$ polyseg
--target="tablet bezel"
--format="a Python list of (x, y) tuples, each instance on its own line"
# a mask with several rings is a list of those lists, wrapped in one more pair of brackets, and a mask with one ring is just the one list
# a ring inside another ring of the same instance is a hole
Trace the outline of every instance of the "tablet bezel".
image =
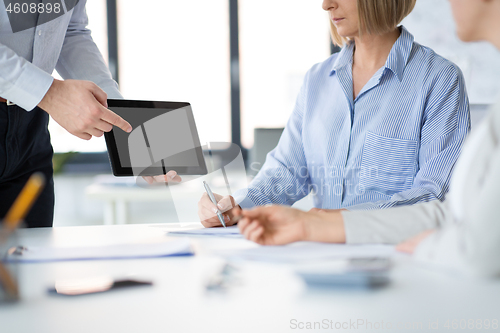
[[(150, 167), (143, 171), (140, 176), (153, 176), (165, 174), (170, 170), (174, 170), (180, 175), (203, 175), (207, 174), (207, 170), (193, 114), (191, 109), (188, 109), (187, 115), (191, 133), (194, 144), (198, 162), (198, 166), (180, 167), (171, 167), (167, 166), (154, 168)], [(123, 108), (138, 108), (161, 109), (172, 109), (166, 112), (174, 111), (178, 109), (190, 106), (190, 103), (184, 102), (151, 101), (131, 100), (126, 100), (108, 99), (108, 108), (118, 107)], [(132, 167), (125, 167), (121, 165), (117, 146), (114, 134), (114, 130), (121, 130), (113, 127), (112, 131), (104, 133), (109, 158), (114, 176), (139, 176), (135, 175)]]

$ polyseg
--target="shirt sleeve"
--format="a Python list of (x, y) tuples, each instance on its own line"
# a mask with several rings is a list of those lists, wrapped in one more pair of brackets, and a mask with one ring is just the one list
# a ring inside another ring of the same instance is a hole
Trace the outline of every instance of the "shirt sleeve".
[(8, 100), (16, 104), (22, 108), (29, 111), (35, 108), (43, 98), (53, 82), (52, 76), (37, 67), (16, 53), (8, 47), (0, 43), (0, 97)]
[(380, 209), (437, 200), (443, 201), (445, 196), (449, 189), (449, 184), (453, 169), (465, 140), (470, 130), (470, 116), (469, 103), (463, 76), (459, 68), (452, 64), (448, 66), (438, 73), (435, 84), (429, 93), (422, 122), (420, 146), (418, 160), (418, 170), (410, 189), (394, 194), (390, 199), (347, 207), (348, 210), (357, 210)]
[(247, 189), (235, 192), (234, 197), (236, 202), (243, 208), (247, 209), (256, 206), (260, 206), (268, 204), (291, 205), (307, 195), (310, 189), (310, 182), (305, 155), (302, 142), (302, 128), (307, 87), (307, 75), (297, 99), (294, 110), (285, 128), (276, 148), (269, 153), (263, 166), (257, 175), (252, 181)]
[(498, 276), (500, 272), (500, 260), (498, 256), (500, 252), (500, 225), (498, 217), (498, 208), (500, 204), (500, 159), (500, 149), (497, 148), (491, 161), (491, 176), (484, 180), (484, 186), (478, 192), (478, 196), (474, 203), (470, 203), (469, 211), (460, 223), (450, 223), (440, 230), (423, 241), (417, 248), (414, 255), (417, 260), (443, 267), (455, 269), (481, 276)]
[(346, 243), (351, 244), (380, 243), (396, 244), (401, 242), (426, 230), (434, 229), (447, 224), (450, 218), (450, 213), (445, 204), (439, 201), (432, 201), (434, 202), (423, 203), (412, 206), (407, 206), (384, 210), (368, 211), (342, 211), (346, 236)]
[(86, 1), (80, 0), (74, 8), (56, 68), (59, 74), (65, 79), (89, 80), (95, 83), (108, 94), (108, 98), (114, 98), (119, 99), (123, 98), (119, 91), (118, 84), (113, 80), (109, 70), (99, 50), (91, 37), (91, 32), (87, 27), (88, 23), (88, 19), (85, 8)]

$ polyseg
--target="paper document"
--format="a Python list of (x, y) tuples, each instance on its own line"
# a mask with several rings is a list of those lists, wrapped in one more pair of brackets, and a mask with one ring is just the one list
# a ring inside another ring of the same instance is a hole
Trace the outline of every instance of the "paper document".
[(299, 242), (283, 246), (262, 246), (254, 248), (240, 250), (229, 253), (221, 253), (221, 255), (230, 257), (230, 258), (251, 260), (288, 263), (317, 261), (329, 259), (345, 259), (375, 257), (391, 257), (395, 252), (394, 246), (386, 245), (357, 245), (331, 244), (307, 242)]
[(242, 237), (237, 226), (232, 226), (225, 228), (221, 227), (211, 228), (206, 228), (194, 229), (186, 230), (174, 231), (167, 233), (170, 235), (195, 236), (203, 236), (234, 237)]
[(64, 261), (79, 260), (96, 260), (129, 259), (190, 255), (194, 254), (187, 239), (180, 239), (161, 243), (139, 244), (124, 244), (107, 246), (93, 247), (57, 248), (28, 247), (10, 254), (6, 258), (6, 262), (23, 262), (27, 263), (34, 262)]

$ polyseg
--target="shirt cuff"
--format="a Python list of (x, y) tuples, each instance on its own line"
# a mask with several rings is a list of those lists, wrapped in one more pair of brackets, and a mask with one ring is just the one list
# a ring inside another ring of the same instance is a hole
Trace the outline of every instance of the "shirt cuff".
[(2, 93), (2, 97), (28, 111), (33, 110), (41, 101), (51, 86), (54, 79), (51, 75), (31, 64), (27, 64), (13, 86)]
[(248, 193), (249, 193), (248, 189), (243, 189), (236, 191), (233, 195), (233, 197), (237, 205), (238, 205), (243, 209), (250, 209), (255, 207), (256, 206), (250, 198), (249, 199)]
[(369, 243), (375, 243), (396, 244), (406, 240), (426, 230), (433, 229), (437, 227), (445, 218), (443, 208), (440, 202), (438, 203), (427, 203), (411, 206), (407, 206), (374, 211), (342, 211), (341, 214), (343, 218), (346, 237), (346, 243), (352, 244)]
[(109, 99), (123, 99), (123, 97), (122, 95), (116, 86), (104, 86), (100, 88), (102, 89), (106, 92), (108, 100)]

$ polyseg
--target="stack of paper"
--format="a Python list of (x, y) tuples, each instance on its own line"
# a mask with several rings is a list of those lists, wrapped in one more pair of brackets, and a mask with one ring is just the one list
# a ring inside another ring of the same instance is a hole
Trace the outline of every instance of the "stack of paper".
[(167, 233), (170, 235), (193, 236), (200, 236), (223, 237), (242, 237), (237, 226), (232, 226), (225, 228), (221, 227), (213, 228), (206, 228), (194, 229), (186, 230), (174, 231)]
[(157, 257), (193, 255), (190, 243), (187, 239), (181, 239), (177, 240), (160, 243), (136, 244), (110, 245), (112, 246), (62, 248), (46, 248), (38, 247), (20, 248), (16, 251), (14, 251), (6, 257), (6, 262), (20, 262), (24, 263), (37, 262), (62, 261), (79, 260), (101, 260), (124, 259), (150, 258)]

